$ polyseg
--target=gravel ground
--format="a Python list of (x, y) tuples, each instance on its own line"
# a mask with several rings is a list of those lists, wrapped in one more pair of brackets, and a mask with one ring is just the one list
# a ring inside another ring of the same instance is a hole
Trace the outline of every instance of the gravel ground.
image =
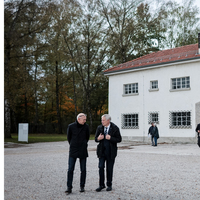
[(195, 144), (160, 144), (156, 147), (140, 143), (120, 143), (117, 157), (115, 162), (113, 180), (113, 190), (108, 193), (105, 189), (98, 193), (94, 190), (98, 187), (98, 160), (96, 156), (96, 143), (93, 141), (89, 141), (89, 157), (87, 161), (87, 176), (85, 190), (84, 194), (79, 192), (79, 187), (80, 173), (79, 164), (77, 161), (74, 173), (73, 189), (72, 194), (67, 195), (63, 192), (66, 190), (66, 180), (68, 160), (68, 152), (69, 146), (67, 142), (40, 143), (19, 145), (9, 143), (5, 144), (4, 155), (4, 200), (26, 200), (35, 199), (39, 200), (76, 199), (86, 200), (90, 199), (129, 200), (151, 200), (200, 200), (200, 148)]

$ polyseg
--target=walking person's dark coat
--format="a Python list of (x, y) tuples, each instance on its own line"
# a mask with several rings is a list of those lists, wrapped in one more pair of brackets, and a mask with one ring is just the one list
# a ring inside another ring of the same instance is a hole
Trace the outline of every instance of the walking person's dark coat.
[(149, 127), (148, 134), (150, 134), (151, 138), (152, 146), (154, 146), (154, 139), (153, 130), (154, 126), (153, 125), (154, 123), (150, 123), (152, 124), (152, 126)]
[(88, 157), (88, 153), (87, 148), (90, 135), (89, 132), (89, 127), (86, 123), (83, 125), (79, 124), (77, 120), (75, 122), (69, 125), (67, 131), (67, 135), (68, 141), (70, 145), (69, 156), (75, 158), (84, 158)]
[(198, 124), (196, 128), (197, 135), (198, 139), (197, 143), (200, 148), (200, 124)]
[(67, 132), (67, 136), (69, 144), (69, 158), (68, 163), (67, 182), (67, 189), (65, 192), (69, 195), (72, 191), (73, 186), (72, 185), (75, 165), (77, 158), (79, 158), (80, 164), (81, 175), (80, 180), (80, 192), (84, 192), (85, 191), (84, 186), (85, 188), (86, 176), (86, 160), (88, 156), (88, 149), (87, 151), (89, 137), (90, 137), (89, 131), (89, 127), (86, 123), (86, 116), (83, 112), (77, 115), (77, 120), (73, 123), (68, 126)]
[(148, 134), (152, 135), (151, 136), (152, 146), (157, 146), (157, 140), (159, 137), (159, 132), (157, 127), (155, 123), (152, 123), (152, 125), (149, 129)]

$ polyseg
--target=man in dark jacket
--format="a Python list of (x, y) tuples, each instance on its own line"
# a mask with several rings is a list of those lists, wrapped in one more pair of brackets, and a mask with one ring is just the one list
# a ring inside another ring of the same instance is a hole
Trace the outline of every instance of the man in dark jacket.
[(147, 133), (151, 135), (152, 145), (153, 146), (157, 146), (157, 139), (159, 138), (159, 134), (158, 129), (156, 125), (156, 123), (152, 123), (152, 125), (149, 129), (149, 133)]
[(77, 115), (77, 120), (73, 123), (68, 126), (67, 132), (67, 136), (69, 144), (69, 159), (68, 164), (67, 183), (67, 189), (65, 192), (69, 194), (70, 193), (72, 192), (72, 186), (74, 169), (77, 157), (80, 161), (81, 176), (80, 179), (80, 192), (84, 192), (85, 183), (86, 177), (86, 159), (88, 156), (87, 145), (88, 147), (88, 141), (90, 136), (89, 131), (89, 127), (86, 123), (86, 116), (83, 112)]
[(151, 138), (152, 146), (154, 146), (154, 138), (153, 133), (154, 123), (152, 121), (150, 128), (149, 126), (148, 136), (150, 133)]
[(157, 146), (157, 140), (159, 137), (159, 133), (158, 129), (156, 125), (156, 123), (154, 123), (154, 125), (153, 132), (155, 145), (153, 146)]
[(114, 123), (110, 122), (112, 120), (111, 119), (110, 115), (106, 114), (102, 116), (102, 125), (99, 125), (96, 131), (95, 140), (98, 144), (97, 149), (97, 155), (99, 159), (99, 187), (95, 190), (98, 192), (105, 188), (105, 182), (104, 184), (105, 179), (104, 174), (105, 163), (106, 161), (106, 165), (107, 185), (107, 191), (111, 191), (112, 189), (113, 165), (114, 167), (115, 158), (117, 155), (117, 143), (120, 143), (122, 139), (121, 136), (119, 129)]
[(197, 143), (200, 148), (200, 124), (198, 124), (196, 128), (197, 135), (198, 139), (198, 143)]

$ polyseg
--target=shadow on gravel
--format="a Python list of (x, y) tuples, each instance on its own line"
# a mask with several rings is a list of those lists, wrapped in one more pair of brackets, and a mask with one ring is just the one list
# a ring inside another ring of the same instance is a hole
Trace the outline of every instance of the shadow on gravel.
[(14, 143), (10, 143), (6, 142), (4, 144), (4, 148), (16, 148), (23, 147), (27, 147), (27, 144)]

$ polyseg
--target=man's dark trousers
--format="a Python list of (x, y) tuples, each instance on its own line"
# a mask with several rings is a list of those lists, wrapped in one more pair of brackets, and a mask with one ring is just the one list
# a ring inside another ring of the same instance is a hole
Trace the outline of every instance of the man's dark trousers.
[(115, 160), (116, 159), (112, 159), (106, 156), (101, 156), (103, 157), (99, 158), (99, 178), (100, 176), (99, 185), (101, 186), (105, 186), (105, 182), (104, 184), (105, 178), (104, 170), (105, 168), (105, 164), (106, 162), (106, 166), (107, 182), (107, 186), (110, 187), (112, 186), (113, 169), (114, 164)]
[[(103, 144), (104, 148), (103, 150), (103, 154), (101, 158), (99, 158), (99, 175), (100, 179), (99, 182), (100, 186), (104, 186), (105, 185), (104, 180), (105, 182), (105, 176), (104, 172), (105, 166), (105, 161), (106, 163), (107, 186), (110, 187), (112, 186), (113, 169), (115, 159), (111, 159), (110, 142), (109, 140), (105, 139), (104, 138)], [(106, 133), (104, 136), (106, 137)]]
[[(71, 189), (72, 189), (73, 176), (74, 170), (75, 165), (76, 161), (77, 158), (69, 157), (69, 161), (68, 163), (69, 165), (68, 170), (68, 174), (67, 187)], [(81, 158), (79, 159), (80, 163), (81, 174), (80, 181), (80, 187), (84, 187), (85, 186), (86, 176), (86, 158)]]

